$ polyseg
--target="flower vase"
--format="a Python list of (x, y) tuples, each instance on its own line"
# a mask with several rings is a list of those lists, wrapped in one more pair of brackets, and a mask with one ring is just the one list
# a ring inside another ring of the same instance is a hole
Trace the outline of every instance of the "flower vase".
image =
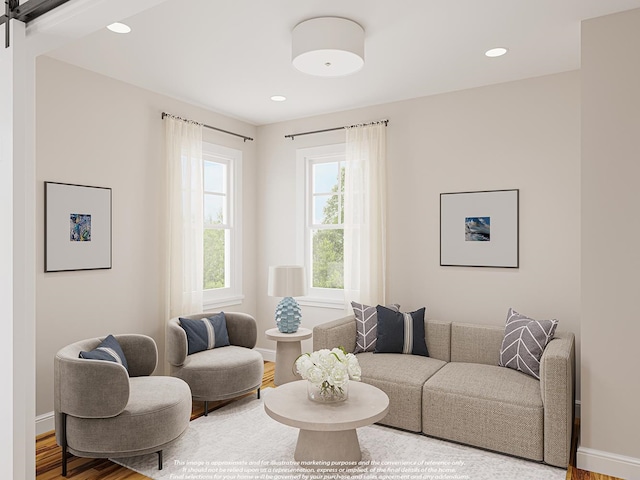
[(348, 381), (341, 387), (331, 385), (326, 381), (319, 386), (309, 381), (307, 383), (307, 388), (308, 398), (313, 401), (321, 403), (335, 403), (347, 400), (348, 396)]

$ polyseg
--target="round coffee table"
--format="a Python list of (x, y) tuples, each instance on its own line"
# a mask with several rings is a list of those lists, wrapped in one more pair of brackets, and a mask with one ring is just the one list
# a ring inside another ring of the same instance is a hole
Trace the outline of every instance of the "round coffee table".
[(266, 413), (278, 422), (300, 429), (293, 459), (299, 462), (328, 461), (357, 463), (362, 457), (356, 428), (373, 424), (386, 416), (389, 406), (389, 398), (382, 390), (362, 382), (349, 381), (348, 400), (337, 403), (322, 403), (309, 400), (307, 396), (307, 380), (288, 383), (278, 387), (264, 396), (264, 405)]

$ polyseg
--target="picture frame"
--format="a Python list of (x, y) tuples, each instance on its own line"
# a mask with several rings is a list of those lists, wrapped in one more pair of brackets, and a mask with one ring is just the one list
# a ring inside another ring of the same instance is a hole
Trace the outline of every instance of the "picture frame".
[(510, 268), (519, 268), (519, 189), (504, 190), (440, 193), (440, 266), (446, 266)]
[(44, 182), (45, 194), (45, 241), (44, 272), (51, 272), (108, 269), (112, 268), (112, 192), (111, 188), (51, 182)]

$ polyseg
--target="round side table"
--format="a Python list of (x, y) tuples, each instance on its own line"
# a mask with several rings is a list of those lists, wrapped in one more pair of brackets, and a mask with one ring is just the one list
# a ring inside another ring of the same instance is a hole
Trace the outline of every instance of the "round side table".
[(294, 364), (297, 358), (302, 354), (301, 345), (301, 341), (312, 337), (312, 330), (300, 326), (297, 331), (293, 333), (282, 333), (276, 328), (269, 329), (264, 333), (267, 339), (276, 341), (276, 360), (274, 382), (276, 386), (302, 379), (294, 370)]

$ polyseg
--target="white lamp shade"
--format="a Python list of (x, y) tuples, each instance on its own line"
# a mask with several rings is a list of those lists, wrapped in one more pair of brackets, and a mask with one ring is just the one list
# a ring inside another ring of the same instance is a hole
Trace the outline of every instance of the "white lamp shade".
[(282, 297), (289, 297), (304, 296), (306, 292), (305, 270), (303, 266), (269, 266), (268, 293), (269, 296)]
[(354, 73), (362, 68), (364, 64), (364, 30), (359, 24), (347, 19), (336, 17), (321, 17), (303, 21), (294, 28), (292, 34), (292, 62), (295, 68), (307, 74), (328, 77), (348, 75)]

